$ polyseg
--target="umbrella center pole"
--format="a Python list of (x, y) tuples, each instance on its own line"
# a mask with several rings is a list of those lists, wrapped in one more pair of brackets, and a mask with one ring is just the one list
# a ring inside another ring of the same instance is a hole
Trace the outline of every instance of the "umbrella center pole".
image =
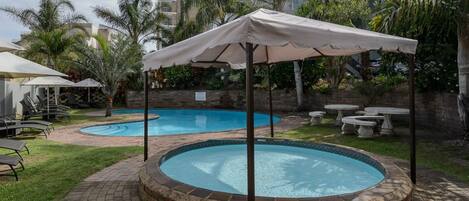
[(271, 71), (271, 65), (268, 65), (268, 78), (269, 96), (269, 104), (270, 122), (270, 130), (271, 138), (274, 138), (274, 134), (273, 119), (273, 113), (272, 96), (272, 88)]
[(254, 162), (254, 145), (255, 141), (254, 136), (254, 104), (253, 81), (253, 43), (246, 43), (246, 94), (247, 120), (246, 124), (247, 132), (247, 174), (248, 180), (247, 178), (248, 184), (248, 201), (255, 201), (255, 176), (254, 169), (255, 171)]
[(149, 97), (148, 91), (149, 93), (148, 86), (148, 71), (145, 71), (144, 74), (144, 160), (145, 162), (148, 158), (148, 115), (149, 111), (148, 110), (149, 100), (148, 95)]

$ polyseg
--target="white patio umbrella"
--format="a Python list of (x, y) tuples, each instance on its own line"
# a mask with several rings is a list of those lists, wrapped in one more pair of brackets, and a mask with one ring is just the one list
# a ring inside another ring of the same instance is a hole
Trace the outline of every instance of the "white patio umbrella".
[[(253, 64), (271, 64), (284, 61), (304, 60), (308, 58), (326, 56), (345, 56), (373, 50), (379, 50), (399, 53), (410, 54), (412, 61), (409, 67), (410, 85), (410, 109), (414, 112), (413, 97), (413, 57), (415, 53), (418, 41), (330, 23), (304, 18), (266, 9), (260, 9), (252, 13), (241, 17), (233, 21), (211, 30), (152, 53), (145, 55), (143, 59), (145, 75), (145, 103), (144, 140), (145, 160), (148, 154), (148, 71), (192, 63), (227, 63), (235, 66), (245, 63), (246, 71), (247, 136), (248, 192), (248, 200), (253, 201), (255, 197), (254, 176), (254, 140)], [(415, 115), (411, 112), (411, 124), (410, 128), (412, 137), (411, 164), (412, 180), (415, 181), (415, 142), (415, 129), (414, 125)]]
[[(0, 79), (24, 78), (28, 77), (47, 76), (67, 76), (67, 75), (41, 65), (23, 58), (7, 52), (2, 52), (0, 55)], [(2, 46), (0, 49), (4, 50), (9, 49), (16, 48), (9, 46)], [(3, 105), (5, 112), (6, 110), (6, 101)], [(18, 46), (17, 49), (23, 49)], [(4, 43), (0, 41), (0, 44), (4, 44)]]
[(50, 76), (57, 76), (68, 77), (64, 74), (49, 68), (36, 63), (15, 55), (7, 52), (2, 52), (4, 53), (0, 53), (0, 78), (23, 78), (27, 77)]
[(28, 86), (45, 87), (47, 92), (47, 110), (49, 114), (49, 110), (50, 107), (49, 102), (49, 89), (50, 87), (54, 87), (55, 104), (57, 105), (58, 103), (59, 91), (61, 87), (74, 87), (75, 83), (71, 81), (65, 79), (61, 77), (55, 76), (48, 76), (46, 77), (37, 77), (23, 84), (23, 86)]
[(76, 83), (75, 86), (76, 87), (84, 87), (88, 88), (88, 103), (90, 103), (90, 88), (101, 87), (102, 87), (102, 84), (93, 79), (89, 78), (86, 79)]
[(4, 41), (1, 41), (0, 39), (0, 52), (5, 52), (17, 50), (24, 50), (24, 48), (20, 46), (13, 43), (8, 42)]
[[(0, 52), (6, 52), (18, 50), (24, 50), (24, 48), (15, 44), (9, 42), (3, 41), (0, 40)], [(6, 100), (2, 100), (4, 101), (3, 108), (3, 115), (6, 115)], [(6, 95), (4, 93), (3, 95), (4, 99), (6, 99)], [(0, 76), (1, 79), (5, 79), (3, 78), (1, 78)], [(1, 74), (1, 69), (0, 72)]]

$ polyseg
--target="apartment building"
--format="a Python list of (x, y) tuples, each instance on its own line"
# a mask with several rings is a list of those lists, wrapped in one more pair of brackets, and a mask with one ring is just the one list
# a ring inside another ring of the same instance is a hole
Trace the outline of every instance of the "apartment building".
[(89, 37), (86, 39), (87, 43), (87, 45), (91, 47), (98, 48), (98, 45), (96, 40), (92, 37), (90, 36), (98, 35), (104, 38), (109, 41), (116, 35), (117, 35), (117, 31), (108, 26), (100, 24), (96, 25), (92, 23), (80, 23), (74, 25), (79, 26), (83, 29), (82, 30), (76, 29), (72, 29), (69, 34), (74, 34), (82, 32), (84, 30)]
[(164, 23), (162, 24), (168, 28), (174, 28), (178, 22), (178, 18), (181, 11), (181, 0), (156, 0), (157, 5), (159, 6), (160, 12), (161, 12), (167, 16), (167, 17), (166, 21), (162, 22)]

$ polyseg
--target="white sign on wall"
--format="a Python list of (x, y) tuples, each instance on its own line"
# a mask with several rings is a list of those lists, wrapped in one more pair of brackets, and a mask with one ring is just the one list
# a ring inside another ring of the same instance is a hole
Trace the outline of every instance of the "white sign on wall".
[(206, 101), (206, 92), (195, 92), (195, 101)]

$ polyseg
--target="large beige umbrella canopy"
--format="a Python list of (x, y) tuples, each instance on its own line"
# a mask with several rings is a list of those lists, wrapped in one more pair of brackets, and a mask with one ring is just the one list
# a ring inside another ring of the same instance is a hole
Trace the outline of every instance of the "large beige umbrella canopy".
[(24, 50), (24, 48), (20, 46), (13, 43), (8, 42), (4, 41), (1, 41), (0, 39), (0, 52), (14, 51), (17, 50)]
[(245, 64), (245, 43), (252, 43), (256, 47), (253, 55), (253, 64), (259, 64), (264, 63), (269, 64), (283, 61), (302, 60), (306, 58), (322, 56), (339, 56), (350, 55), (371, 50), (379, 50), (414, 54), (418, 41), (345, 26), (314, 20), (265, 9), (260, 9), (252, 13), (224, 25), (144, 56), (143, 61), (146, 71), (164, 67), (194, 63), (212, 63), (223, 62), (233, 64)]
[[(196, 65), (194, 66), (209, 67), (216, 63), (230, 64), (231, 68), (246, 68), (246, 72), (247, 148), (247, 169), (248, 191), (247, 200), (255, 201), (254, 156), (254, 105), (253, 82), (253, 64), (271, 64), (284, 61), (291, 61), (323, 56), (346, 56), (372, 50), (378, 50), (415, 55), (418, 41), (345, 26), (309, 19), (264, 9), (259, 10), (216, 28), (152, 53), (145, 55), (143, 59), (145, 75), (145, 87), (144, 156), (146, 160), (148, 149), (148, 71), (166, 67), (195, 63), (208, 63), (211, 65)], [(413, 75), (413, 65), (409, 65), (410, 85), (410, 100), (411, 120), (410, 127), (412, 139), (411, 159), (411, 174), (415, 176), (415, 127)]]

